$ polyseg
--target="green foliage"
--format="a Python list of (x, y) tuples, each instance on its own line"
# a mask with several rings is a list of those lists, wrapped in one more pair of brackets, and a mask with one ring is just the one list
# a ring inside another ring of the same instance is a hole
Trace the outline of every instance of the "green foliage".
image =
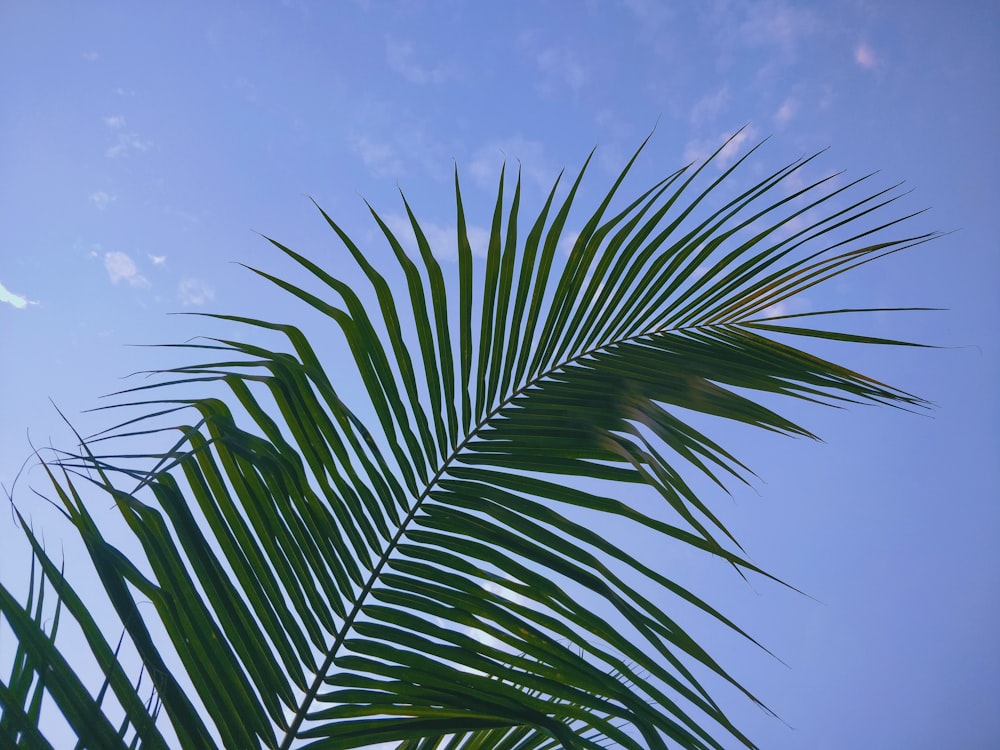
[[(710, 181), (701, 165), (673, 173), (611, 213), (636, 153), (564, 255), (559, 250), (585, 168), (562, 199), (554, 186), (538, 216), (521, 226), (520, 175), (509, 203), (502, 173), (485, 258), (474, 262), (456, 173), (457, 285), (449, 281), (407, 203), (418, 252), (413, 257), (374, 210), (406, 287), (392, 286), (329, 215), (323, 214), (371, 286), (363, 293), (277, 241), (272, 245), (306, 270), (322, 295), (253, 268), (338, 327), (368, 398), (354, 413), (337, 393), (342, 361), (326, 366), (298, 327), (249, 317), (209, 316), (284, 337), (285, 350), (221, 338), (183, 346), (219, 361), (165, 370), (157, 382), (124, 392), (143, 413), (112, 431), (119, 441), (174, 432), (170, 449), (144, 457), (95, 454), (95, 441), (46, 464), (56, 501), (82, 540), (123, 635), (117, 647), (27, 527), (35, 561), (27, 603), (0, 587), (0, 609), (18, 644), (12, 674), (1, 686), (3, 746), (46, 747), (43, 694), (60, 709), (84, 747), (350, 748), (395, 741), (401, 749), (716, 748), (753, 744), (725, 716), (703, 681), (728, 682), (756, 701), (670, 614), (682, 605), (745, 636), (722, 612), (604, 536), (593, 519), (615, 519), (646, 545), (673, 545), (724, 559), (740, 573), (758, 573), (684, 473), (701, 474), (720, 484), (748, 473), (734, 454), (682, 418), (690, 411), (790, 435), (810, 434), (751, 395), (756, 392), (821, 403), (870, 402), (917, 407), (921, 400), (783, 342), (804, 337), (863, 343), (893, 343), (859, 335), (800, 327), (807, 315), (768, 317), (775, 306), (832, 277), (930, 238), (929, 234), (875, 241), (872, 235), (903, 220), (870, 221), (896, 199), (887, 190), (857, 197), (859, 182), (833, 190), (827, 180), (785, 190), (809, 159), (793, 162), (740, 191), (732, 191), (742, 159)], [(72, 617), (105, 678), (94, 695), (56, 644), (57, 625)], [(130, 538), (116, 542), (105, 535), (89, 509), (108, 498), (117, 506)], [(119, 657), (119, 646), (139, 655), (143, 674), (129, 679)], [(227, 388), (229, 399), (196, 395), (211, 383)], [(664, 511), (635, 498), (661, 497)]]

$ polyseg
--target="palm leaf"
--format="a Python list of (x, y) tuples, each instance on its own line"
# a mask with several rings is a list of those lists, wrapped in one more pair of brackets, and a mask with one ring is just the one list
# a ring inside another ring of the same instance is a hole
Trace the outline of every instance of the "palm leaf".
[[(356, 412), (337, 394), (336, 379), (298, 327), (245, 316), (209, 315), (248, 328), (247, 341), (218, 338), (181, 346), (215, 360), (161, 371), (161, 380), (126, 391), (115, 407), (141, 411), (52, 464), (56, 499), (80, 534), (124, 632), (156, 689), (156, 703), (139, 700), (60, 572), (33, 546), (47, 580), (85, 632), (138, 745), (162, 746), (164, 716), (180, 747), (348, 748), (397, 741), (401, 750), (441, 748), (717, 748), (753, 744), (727, 718), (709, 689), (721, 680), (756, 700), (669, 612), (684, 606), (756, 643), (715, 607), (594, 530), (612, 516), (654, 544), (672, 544), (722, 558), (741, 572), (766, 575), (746, 559), (692, 476), (702, 475), (721, 487), (750, 473), (730, 450), (683, 418), (683, 409), (792, 436), (811, 433), (756, 398), (772, 394), (825, 404), (871, 402), (918, 408), (922, 400), (790, 345), (795, 338), (886, 344), (883, 339), (792, 325), (766, 311), (832, 277), (932, 238), (931, 234), (875, 239), (899, 219), (871, 221), (896, 199), (884, 190), (852, 199), (864, 182), (833, 189), (825, 179), (784, 195), (781, 187), (813, 159), (797, 160), (725, 198), (748, 154), (710, 181), (704, 166), (679, 170), (611, 212), (640, 147), (582, 227), (567, 258), (558, 254), (587, 166), (561, 198), (556, 183), (522, 241), (520, 175), (508, 205), (502, 172), (484, 261), (474, 263), (457, 171), (457, 299), (409, 203), (403, 199), (418, 253), (371, 208), (406, 284), (396, 289), (329, 215), (322, 213), (371, 286), (359, 291), (316, 262), (271, 239), (271, 245), (303, 269), (320, 292), (253, 268), (341, 331), (365, 394)], [(19, 642), (17, 668), (6, 684), (2, 729), (27, 739), (41, 724), (36, 696), (47, 691), (87, 747), (127, 736), (82, 711), (88, 695), (40, 627), (41, 601), (21, 605), (4, 589), (1, 607)], [(142, 554), (126, 555), (96, 527), (82, 492), (111, 497)], [(95, 452), (108, 439), (115, 445), (172, 433), (167, 449), (152, 453)], [(210, 383), (226, 388), (228, 399), (196, 395)], [(285, 347), (257, 343), (265, 333), (281, 337)]]

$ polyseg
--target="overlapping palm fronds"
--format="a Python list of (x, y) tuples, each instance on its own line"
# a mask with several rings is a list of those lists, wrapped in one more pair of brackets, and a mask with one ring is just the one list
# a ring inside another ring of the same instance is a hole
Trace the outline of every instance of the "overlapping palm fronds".
[[(14, 674), (3, 684), (0, 738), (10, 746), (46, 747), (40, 695), (51, 697), (85, 747), (352, 748), (394, 741), (401, 749), (712, 748), (752, 745), (711, 698), (710, 683), (736, 681), (671, 614), (684, 606), (742, 633), (722, 612), (676, 582), (668, 565), (650, 565), (607, 539), (592, 519), (615, 519), (645, 545), (676, 545), (722, 558), (744, 573), (761, 573), (742, 554), (705, 498), (683, 476), (701, 473), (718, 483), (747, 474), (735, 453), (683, 419), (691, 411), (791, 435), (810, 433), (751, 397), (752, 392), (823, 403), (856, 402), (920, 405), (919, 399), (775, 339), (774, 334), (874, 343), (898, 343), (804, 327), (765, 312), (828, 278), (931, 238), (925, 234), (880, 241), (874, 234), (902, 221), (876, 219), (894, 199), (889, 191), (862, 194), (858, 183), (834, 189), (827, 180), (781, 193), (810, 158), (793, 162), (720, 202), (743, 158), (711, 180), (701, 165), (676, 172), (612, 212), (636, 153), (564, 255), (558, 252), (586, 165), (563, 198), (554, 186), (538, 216), (522, 225), (520, 176), (509, 198), (502, 173), (485, 258), (474, 262), (457, 176), (457, 283), (449, 281), (408, 203), (416, 253), (372, 210), (406, 285), (393, 287), (331, 217), (322, 213), (371, 286), (360, 292), (321, 265), (274, 241), (272, 245), (306, 270), (322, 294), (252, 269), (298, 298), (342, 333), (368, 401), (353, 411), (336, 390), (344, 359), (325, 363), (298, 327), (250, 317), (209, 316), (284, 336), (284, 350), (224, 338), (184, 346), (218, 361), (164, 371), (162, 381), (126, 392), (145, 416), (117, 427), (119, 442), (180, 417), (171, 446), (138, 469), (133, 456), (97, 455), (94, 441), (48, 465), (56, 500), (82, 539), (129, 648), (140, 657), (146, 686), (124, 673), (114, 643), (29, 531), (40, 579), (26, 605), (0, 588), (0, 609), (19, 645)], [(43, 590), (78, 624), (104, 678), (95, 696), (60, 650), (41, 607)], [(85, 497), (96, 491), (113, 499), (142, 555), (128, 555), (96, 525)], [(198, 396), (205, 381), (226, 387), (230, 399)], [(667, 514), (635, 499), (660, 496)]]

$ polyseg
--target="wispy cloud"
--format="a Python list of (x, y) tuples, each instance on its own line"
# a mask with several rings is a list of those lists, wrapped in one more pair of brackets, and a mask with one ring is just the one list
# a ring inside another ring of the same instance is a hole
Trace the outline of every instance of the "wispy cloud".
[[(525, 597), (511, 587), (494, 581), (485, 580), (478, 583), (488, 598), (506, 600), (521, 608), (528, 603)], [(510, 651), (511, 646), (495, 637), (491, 634), (479, 628), (465, 626), (460, 629), (470, 637), (491, 648)], [(515, 583), (513, 578), (505, 576), (511, 583)]]
[(166, 256), (160, 256), (149, 254), (148, 253), (148, 257), (152, 263), (156, 266), (161, 266), (165, 265), (166, 261)]
[(214, 290), (205, 280), (194, 278), (189, 278), (181, 281), (178, 286), (178, 295), (181, 302), (184, 306), (201, 306), (214, 299)]
[(98, 60), (100, 56), (98, 52), (94, 51), (88, 51), (83, 53), (82, 54), (82, 58), (87, 62), (94, 62)]
[(303, 19), (311, 18), (311, 10), (308, 3), (304, 0), (282, 0), (282, 4), (283, 6), (297, 11)]
[(686, 145), (683, 156), (685, 162), (701, 162), (711, 156), (722, 143), (728, 141), (716, 157), (714, 163), (717, 169), (722, 170), (729, 166), (735, 159), (739, 153), (742, 146), (746, 141), (756, 138), (756, 131), (752, 126), (748, 126), (734, 135), (730, 133), (725, 133), (714, 139), (704, 139), (691, 141)]
[(250, 103), (256, 103), (258, 100), (258, 93), (255, 84), (245, 77), (239, 77), (235, 83), (235, 88), (245, 100)]
[(177, 208), (171, 205), (163, 205), (163, 210), (164, 214), (177, 219), (184, 223), (181, 225), (188, 230), (201, 222), (199, 216), (192, 212)]
[(797, 113), (798, 105), (794, 98), (788, 97), (781, 105), (775, 113), (773, 119), (780, 126), (784, 126), (794, 118)]
[(135, 97), (135, 90), (127, 90), (121, 87), (117, 87), (111, 91), (116, 95), (123, 97)]
[(36, 304), (23, 295), (17, 294), (9, 290), (0, 282), (0, 302), (9, 304), (16, 309), (25, 309), (30, 304)]
[(390, 69), (402, 76), (406, 80), (415, 84), (438, 84), (457, 77), (457, 72), (453, 66), (441, 64), (431, 67), (427, 67), (417, 62), (414, 46), (411, 42), (400, 40), (387, 35), (385, 39), (386, 55), (386, 61)]
[(634, 15), (644, 28), (651, 29), (658, 29), (674, 19), (677, 10), (659, 0), (624, 0), (625, 7)]
[(104, 266), (111, 282), (115, 284), (124, 281), (133, 287), (142, 288), (150, 286), (148, 280), (138, 272), (136, 264), (126, 253), (118, 251), (109, 251), (104, 254)]
[(873, 49), (867, 43), (861, 43), (854, 49), (854, 59), (857, 65), (866, 70), (874, 70), (878, 65), (878, 59)]
[(742, 146), (745, 142), (756, 137), (756, 133), (755, 129), (751, 127), (747, 127), (732, 137), (720, 152), (717, 158), (717, 166), (721, 169), (727, 167), (739, 154)]
[[(721, 72), (734, 73), (750, 64), (755, 66), (755, 79), (762, 80), (775, 76), (778, 72), (797, 62), (801, 52), (824, 27), (820, 15), (807, 4), (789, 0), (701, 0), (697, 5), (700, 25), (713, 30), (707, 50), (715, 50), (714, 68)], [(680, 35), (675, 23), (667, 31)]]
[(585, 69), (572, 52), (565, 49), (553, 48), (547, 48), (538, 52), (536, 56), (536, 64), (541, 71), (552, 79), (561, 81), (565, 86), (575, 92), (580, 90), (586, 83), (588, 79), (588, 75)]
[(550, 188), (556, 178), (557, 170), (549, 166), (543, 143), (518, 135), (507, 138), (491, 141), (475, 151), (471, 161), (465, 169), (481, 187), (494, 187), (498, 181), (501, 165), (507, 161), (509, 171), (520, 166), (523, 176), (531, 179), (544, 189)]
[(569, 256), (571, 253), (579, 236), (579, 232), (571, 231), (565, 233), (562, 237), (559, 243), (559, 248), (563, 254)]
[(764, 318), (775, 318), (790, 315), (799, 314), (812, 311), (813, 307), (808, 297), (797, 295), (790, 299), (779, 302), (769, 306), (759, 313), (759, 317)]
[[(447, 226), (421, 220), (420, 227), (434, 256), (441, 260), (457, 260), (457, 227), (453, 225)], [(394, 213), (382, 216), (384, 221), (409, 254), (419, 253), (415, 235), (409, 220), (405, 215)], [(489, 240), (489, 229), (476, 225), (467, 225), (467, 232), (472, 254), (485, 257)]]
[(127, 124), (125, 118), (120, 115), (113, 115), (102, 118), (108, 128), (118, 132), (117, 137), (117, 142), (106, 150), (106, 156), (110, 158), (116, 158), (127, 155), (133, 152), (144, 152), (149, 150), (153, 145), (152, 141), (142, 139), (136, 132), (123, 132)]
[(814, 12), (804, 7), (796, 7), (782, 0), (763, 0), (747, 5), (747, 13), (739, 29), (739, 34), (743, 40), (752, 45), (777, 47), (787, 54), (793, 54), (804, 39), (810, 36), (820, 28), (819, 19)]
[(153, 145), (152, 141), (146, 140), (141, 138), (135, 133), (123, 133), (118, 135), (116, 144), (108, 148), (105, 155), (110, 158), (117, 158), (125, 156), (135, 152), (147, 152)]
[(729, 85), (724, 85), (714, 93), (704, 96), (693, 105), (690, 112), (690, 119), (693, 125), (700, 126), (714, 121), (724, 109), (729, 97)]
[(97, 191), (88, 195), (88, 199), (100, 210), (106, 209), (108, 205), (116, 200), (116, 196), (107, 193), (103, 191)]
[(376, 174), (383, 175), (387, 174), (397, 176), (403, 172), (401, 161), (397, 158), (391, 145), (374, 141), (366, 136), (359, 136), (350, 138), (351, 147), (360, 157), (363, 163)]
[(585, 86), (589, 79), (589, 74), (585, 66), (573, 52), (563, 46), (543, 44), (539, 40), (536, 32), (525, 32), (518, 37), (518, 46), (521, 52), (540, 73), (538, 88), (544, 93), (568, 90), (576, 94)]

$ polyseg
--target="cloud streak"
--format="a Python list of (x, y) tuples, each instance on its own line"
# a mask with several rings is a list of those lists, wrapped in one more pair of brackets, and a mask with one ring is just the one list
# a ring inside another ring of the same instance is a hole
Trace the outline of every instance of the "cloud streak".
[(683, 158), (686, 163), (701, 162), (711, 156), (721, 143), (726, 143), (714, 160), (717, 169), (722, 170), (729, 166), (735, 159), (739, 153), (742, 145), (748, 140), (756, 138), (757, 132), (753, 127), (749, 126), (744, 128), (736, 134), (728, 133), (720, 135), (717, 139), (699, 140), (692, 141), (687, 144), (684, 151)]
[(88, 195), (88, 199), (100, 210), (105, 210), (109, 204), (116, 200), (116, 196), (107, 193), (103, 191), (97, 191)]
[(118, 136), (116, 144), (108, 148), (105, 155), (110, 158), (117, 158), (128, 155), (134, 152), (144, 152), (149, 150), (153, 144), (151, 141), (142, 139), (135, 133), (123, 133)]
[(512, 171), (514, 167), (520, 170), (522, 175), (533, 180), (540, 187), (547, 190), (554, 183), (558, 170), (550, 166), (543, 143), (528, 139), (520, 135), (502, 139), (490, 141), (475, 151), (466, 170), (480, 187), (495, 188), (499, 177), (501, 167), (505, 162)]
[(521, 53), (540, 73), (538, 88), (544, 94), (568, 90), (575, 94), (580, 92), (588, 82), (590, 77), (587, 69), (572, 51), (562, 46), (539, 44), (536, 32), (527, 32), (520, 35), (517, 41), (517, 45)]
[(866, 70), (872, 70), (876, 68), (878, 64), (878, 60), (872, 48), (865, 43), (861, 43), (855, 48), (854, 55), (854, 59), (857, 65)]
[(365, 166), (370, 168), (376, 175), (400, 175), (403, 171), (401, 161), (396, 156), (393, 147), (386, 143), (377, 142), (365, 136), (350, 138), (351, 147), (360, 157)]
[(748, 5), (746, 16), (739, 28), (739, 35), (746, 42), (752, 45), (765, 45), (775, 47), (789, 55), (794, 54), (805, 39), (820, 30), (820, 22), (815, 13), (806, 8), (791, 5), (781, 0), (766, 0)]
[(133, 287), (144, 288), (149, 286), (148, 280), (139, 273), (135, 263), (126, 253), (118, 251), (109, 251), (104, 254), (104, 266), (111, 282), (116, 285), (123, 281)]
[(214, 299), (214, 290), (206, 281), (195, 278), (182, 280), (178, 286), (178, 295), (183, 306), (201, 306)]
[(448, 65), (437, 65), (433, 67), (426, 67), (419, 64), (415, 59), (414, 45), (410, 42), (398, 40), (388, 35), (385, 40), (386, 50), (386, 61), (389, 68), (411, 83), (420, 85), (431, 84), (439, 84), (456, 77), (455, 71)]
[(714, 93), (704, 96), (691, 107), (690, 120), (693, 125), (700, 126), (716, 120), (720, 113), (724, 111), (729, 99), (729, 86), (725, 85)]
[[(152, 141), (142, 139), (136, 132), (119, 132), (117, 136), (117, 143), (106, 150), (106, 156), (110, 158), (117, 158), (133, 152), (144, 152), (149, 150), (153, 145)], [(123, 131), (126, 125), (126, 119), (120, 115), (113, 115), (102, 118), (108, 128), (117, 131)]]
[[(456, 260), (458, 256), (457, 245), (457, 229), (455, 225), (447, 226), (421, 220), (420, 227), (434, 256), (440, 260)], [(414, 233), (409, 219), (404, 215), (393, 213), (383, 217), (387, 225), (410, 255), (416, 255), (419, 251)], [(469, 223), (466, 228), (472, 254), (478, 256), (485, 256), (488, 248), (489, 232), (487, 228)]]
[(30, 304), (36, 304), (24, 296), (15, 293), (9, 290), (0, 282), (0, 302), (9, 304), (16, 309), (24, 309)]
[(783, 102), (774, 115), (774, 121), (780, 126), (784, 126), (794, 118), (797, 113), (798, 107), (796, 100), (790, 97)]

